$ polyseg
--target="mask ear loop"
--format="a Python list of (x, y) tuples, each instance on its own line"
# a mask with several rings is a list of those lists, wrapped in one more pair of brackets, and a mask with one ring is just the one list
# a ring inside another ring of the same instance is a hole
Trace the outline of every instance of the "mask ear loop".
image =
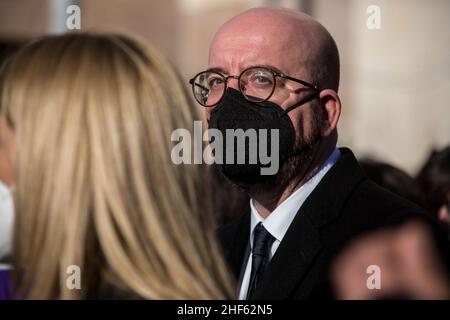
[[(301, 106), (306, 103), (313, 100), (313, 99), (317, 97), (321, 90), (319, 89), (314, 89), (314, 92), (306, 96), (298, 102), (291, 106), (286, 109), (281, 115), (282, 116), (286, 115), (291, 111), (296, 108)], [(285, 158), (286, 159), (287, 159), (300, 153), (298, 152), (300, 151), (292, 151), (286, 155)]]
[(313, 90), (316, 90), (312, 93), (306, 96), (302, 99), (296, 103), (292, 105), (283, 111), (282, 116), (288, 113), (294, 109), (301, 106), (302, 105), (313, 100), (314, 98), (318, 97), (320, 90), (316, 89)]

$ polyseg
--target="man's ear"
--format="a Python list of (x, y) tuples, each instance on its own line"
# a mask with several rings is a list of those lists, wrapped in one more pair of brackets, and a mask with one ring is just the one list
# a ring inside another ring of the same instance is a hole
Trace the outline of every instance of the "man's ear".
[(322, 109), (324, 113), (324, 116), (321, 134), (324, 138), (328, 136), (336, 129), (340, 116), (341, 110), (341, 104), (340, 99), (338, 95), (335, 90), (329, 89), (323, 89), (319, 94), (320, 104)]

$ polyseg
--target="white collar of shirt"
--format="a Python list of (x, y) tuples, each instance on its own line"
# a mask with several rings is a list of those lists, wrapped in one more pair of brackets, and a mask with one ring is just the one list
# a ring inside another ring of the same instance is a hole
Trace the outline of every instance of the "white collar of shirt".
[(253, 230), (260, 221), (265, 228), (277, 241), (281, 242), (297, 213), (305, 201), (321, 180), (325, 175), (337, 161), (340, 156), (340, 151), (336, 148), (317, 172), (317, 173), (279, 205), (265, 220), (259, 214), (253, 204), (253, 200), (250, 198), (251, 216), (250, 233), (251, 245), (253, 245)]

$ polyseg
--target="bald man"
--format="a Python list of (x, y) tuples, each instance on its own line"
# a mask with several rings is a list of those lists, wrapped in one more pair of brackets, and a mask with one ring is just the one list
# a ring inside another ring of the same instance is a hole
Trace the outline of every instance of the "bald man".
[[(196, 100), (204, 106), (210, 129), (223, 133), (224, 144), (223, 151), (225, 161), (216, 165), (228, 180), (250, 196), (251, 213), (220, 229), (224, 252), (238, 283), (237, 296), (241, 299), (274, 299), (331, 297), (328, 288), (328, 273), (331, 259), (347, 241), (361, 233), (392, 222), (399, 222), (409, 217), (423, 217), (420, 208), (379, 188), (364, 177), (354, 156), (348, 148), (337, 149), (337, 126), (341, 111), (341, 103), (338, 95), (339, 77), (339, 55), (335, 42), (326, 29), (312, 18), (302, 13), (283, 9), (257, 8), (245, 12), (226, 22), (216, 33), (210, 47), (209, 68), (190, 80)], [(249, 162), (256, 146), (277, 156), (278, 170), (271, 174), (264, 174), (268, 164), (259, 157), (257, 162)], [(226, 135), (228, 130), (266, 132), (253, 140), (247, 136), (244, 145), (239, 146)], [(244, 154), (246, 162), (227, 161), (237, 159)]]

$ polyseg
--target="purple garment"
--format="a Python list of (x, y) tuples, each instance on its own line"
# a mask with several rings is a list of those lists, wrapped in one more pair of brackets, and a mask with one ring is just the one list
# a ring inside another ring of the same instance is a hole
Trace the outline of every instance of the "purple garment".
[(0, 269), (0, 300), (8, 300), (12, 299), (11, 286), (11, 278), (10, 280), (11, 274), (11, 270), (5, 269)]

